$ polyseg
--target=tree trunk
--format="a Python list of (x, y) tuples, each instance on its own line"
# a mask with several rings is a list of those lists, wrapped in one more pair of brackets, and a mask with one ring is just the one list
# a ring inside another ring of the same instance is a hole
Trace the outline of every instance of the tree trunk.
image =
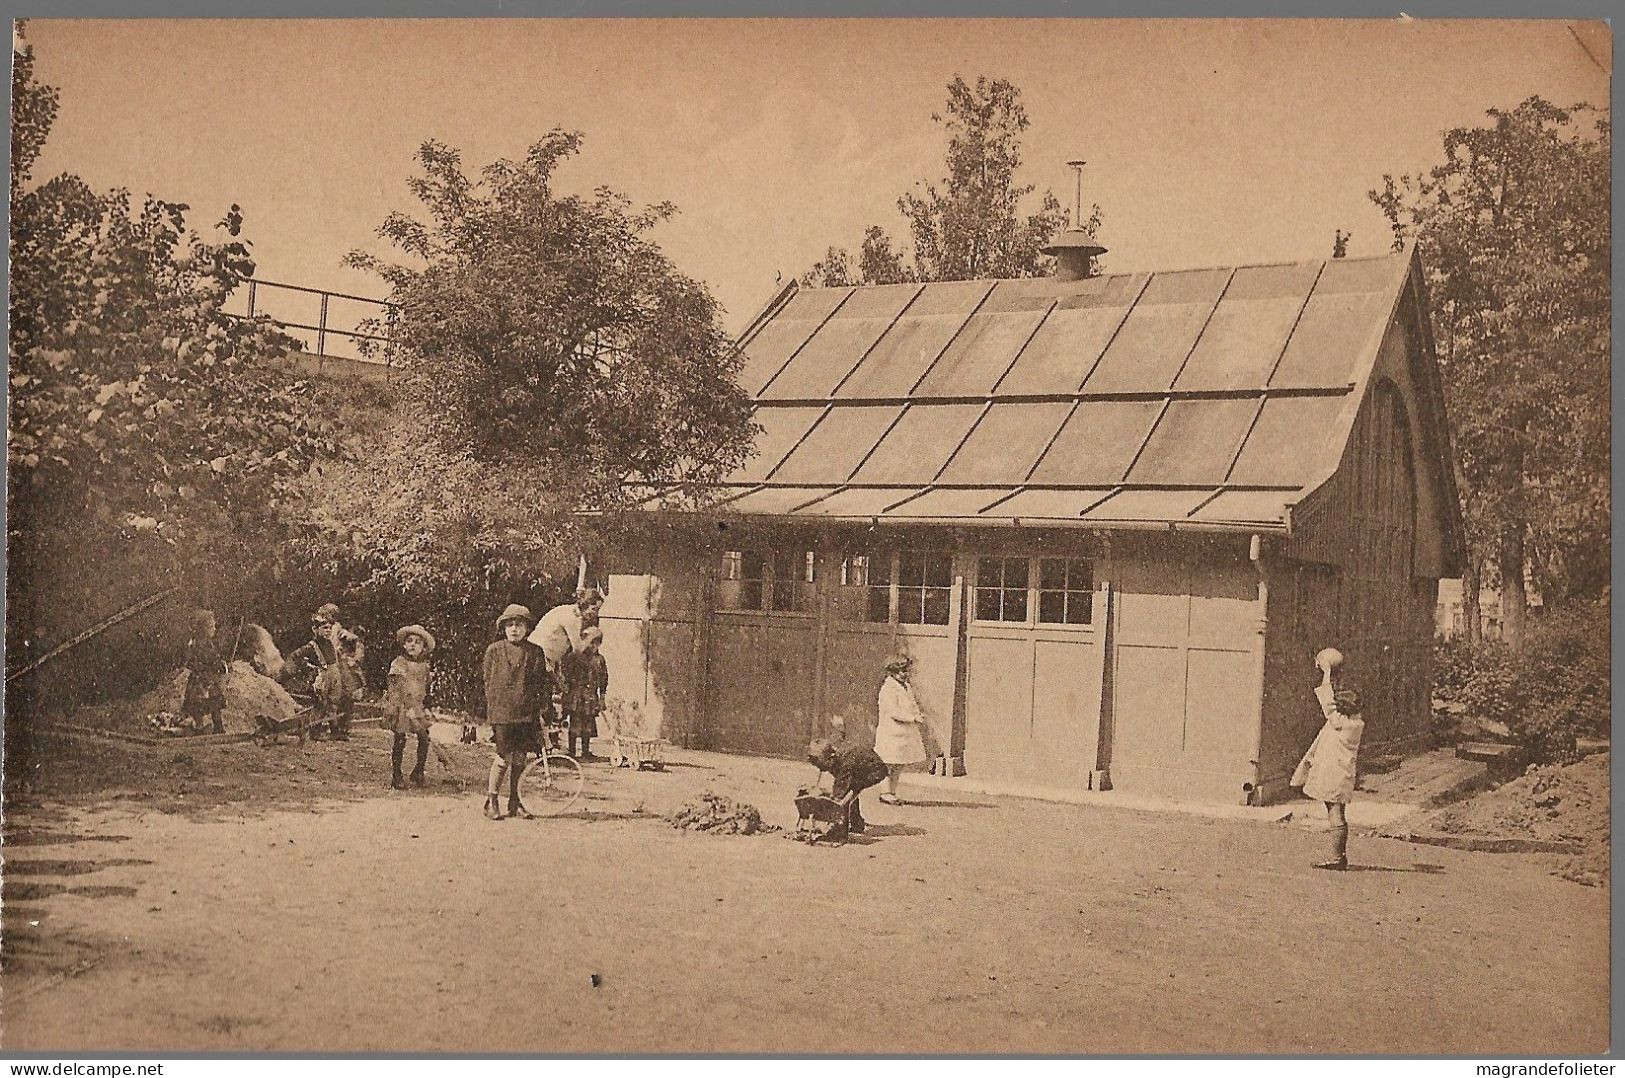
[(1503, 531), (1498, 566), (1500, 571), (1503, 639), (1514, 651), (1521, 649), (1527, 606), (1524, 579), (1525, 543), (1522, 525), (1508, 525)]
[(1465, 560), (1462, 579), (1462, 606), (1465, 638), (1472, 646), (1482, 642), (1482, 631), (1480, 597), (1482, 575), (1477, 557), (1470, 555)]

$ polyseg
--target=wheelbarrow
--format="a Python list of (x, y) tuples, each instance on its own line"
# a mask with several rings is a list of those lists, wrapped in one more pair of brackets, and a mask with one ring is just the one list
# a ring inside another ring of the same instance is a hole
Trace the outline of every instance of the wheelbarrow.
[(857, 793), (850, 791), (841, 798), (836, 799), (815, 789), (802, 788), (795, 800), (798, 816), (795, 837), (813, 844), (823, 841), (839, 844), (844, 844), (850, 835), (852, 811)]

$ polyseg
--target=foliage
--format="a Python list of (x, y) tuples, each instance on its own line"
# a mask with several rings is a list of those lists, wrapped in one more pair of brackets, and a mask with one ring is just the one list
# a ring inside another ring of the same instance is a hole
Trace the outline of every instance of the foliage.
[(1444, 700), (1461, 704), (1470, 717), (1506, 725), (1513, 739), (1530, 747), (1539, 760), (1571, 758), (1577, 736), (1607, 736), (1610, 714), (1610, 662), (1609, 605), (1578, 602), (1533, 622), (1521, 649), (1516, 651), (1502, 641), (1450, 642), (1436, 650), (1434, 694)]
[[(1040, 276), (1050, 273), (1052, 261), (1041, 250), (1065, 225), (1068, 216), (1052, 193), (1044, 191), (1036, 212), (1024, 214), (1020, 207), (1036, 187), (1015, 182), (1021, 163), (1020, 142), (1029, 122), (1018, 87), (1006, 80), (979, 77), (973, 86), (957, 75), (948, 85), (946, 110), (931, 117), (948, 135), (943, 178), (922, 183), (897, 201), (912, 240), (912, 260), (896, 246), (881, 225), (868, 227), (855, 268), (847, 250), (834, 247), (800, 279), (803, 284), (817, 286)], [(1097, 233), (1103, 220), (1099, 206), (1093, 206), (1085, 228)]]
[(11, 200), (15, 203), (21, 191), (31, 178), (33, 166), (42, 150), (58, 109), (59, 95), (57, 88), (36, 83), (34, 76), (34, 58), (32, 47), (23, 43), (26, 23), (19, 20), (14, 31), (14, 49), (12, 109)]
[[(316, 406), (314, 388), (271, 366), (294, 344), (267, 321), (232, 318), (222, 309), (230, 293), (254, 268), (239, 209), (232, 205), (211, 243), (187, 228), (185, 205), (149, 196), (136, 208), (126, 190), (98, 194), (76, 176), (63, 175), (26, 190), (13, 172), (9, 361), (8, 642), (21, 659), (111, 612), (111, 597), (134, 598), (172, 583), (189, 584), (192, 602), (210, 601), (214, 588), (228, 588), (267, 549), (276, 549), (297, 478), (317, 455), (334, 447), (334, 430)], [(21, 103), (13, 159), (30, 166), (38, 154), (55, 110), (55, 90), (32, 84), (32, 64), (25, 50), (14, 54), (14, 96)]]
[(575, 527), (571, 513), (582, 505), (614, 506), (637, 484), (658, 483), (693, 489), (721, 478), (743, 461), (752, 437), (748, 400), (733, 380), (740, 361), (720, 326), (716, 305), (702, 285), (677, 271), (648, 234), (676, 211), (667, 203), (636, 211), (625, 198), (601, 186), (589, 198), (557, 192), (554, 172), (581, 149), (580, 133), (555, 130), (533, 145), (523, 161), (498, 160), (470, 178), (457, 151), (431, 140), (421, 147), (411, 189), (428, 214), (424, 220), (392, 212), (377, 231), (414, 264), (389, 263), (358, 250), (349, 264), (378, 273), (391, 288), (393, 347), (403, 370), (392, 428), (375, 449), (339, 468), (330, 481), (325, 516), (379, 572), (414, 587), (488, 566), (558, 565)]
[(1415, 240), (1428, 274), (1430, 308), (1460, 468), (1462, 506), (1476, 574), (1520, 606), (1507, 619), (1514, 626), (1520, 613), (1524, 565), (1549, 605), (1602, 595), (1609, 577), (1610, 323), (1610, 120), (1585, 104), (1562, 110), (1534, 96), (1511, 111), (1490, 110), (1488, 125), (1453, 129), (1443, 136), (1443, 161), (1424, 176), (1385, 176), (1382, 189), (1369, 194), (1391, 222), (1396, 248)]

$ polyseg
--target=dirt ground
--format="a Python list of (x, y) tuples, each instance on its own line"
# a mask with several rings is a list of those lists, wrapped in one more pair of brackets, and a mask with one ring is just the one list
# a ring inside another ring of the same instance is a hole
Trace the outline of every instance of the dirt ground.
[(574, 818), (490, 823), (479, 816), (485, 750), (452, 744), (430, 790), (399, 793), (387, 789), (387, 736), (368, 730), (348, 744), (148, 748), (115, 744), (58, 749), (40, 790), (6, 805), (1, 1042), (6, 1049), (529, 1052), (1058, 1052), (1592, 1054), (1607, 1048), (1608, 891), (1552, 877), (1550, 856), (1465, 853), (1356, 834), (1346, 875), (1308, 870), (1322, 837), (1295, 828), (1159, 813), (941, 794), (895, 808), (864, 800), (870, 835), (843, 848), (808, 847), (778, 833), (734, 836), (677, 831), (659, 817), (708, 790), (756, 804), (769, 824), (793, 825), (792, 794), (811, 769), (780, 761), (677, 752), (670, 770), (635, 774), (590, 764), (589, 800)]

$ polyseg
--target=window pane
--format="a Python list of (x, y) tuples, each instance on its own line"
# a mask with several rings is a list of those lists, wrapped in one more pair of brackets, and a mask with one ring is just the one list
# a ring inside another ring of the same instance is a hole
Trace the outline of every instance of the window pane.
[(981, 558), (978, 562), (977, 582), (979, 587), (996, 588), (1002, 586), (1003, 572), (1003, 563), (1001, 559), (995, 558)]
[(1092, 612), (1092, 592), (1068, 592), (1066, 605), (1067, 624), (1090, 624)]
[(949, 621), (951, 589), (934, 587), (925, 591), (922, 624), (947, 625)]
[(929, 586), (939, 588), (947, 588), (952, 586), (952, 560), (950, 556), (945, 554), (930, 555), (927, 559), (925, 570), (925, 583)]
[(1040, 561), (1040, 574), (1039, 587), (1044, 590), (1055, 590), (1062, 591), (1066, 590), (1067, 568), (1067, 559), (1045, 558)]
[(902, 624), (921, 624), (924, 589), (916, 587), (898, 587), (898, 621)]
[(870, 586), (867, 590), (866, 606), (864, 620), (873, 623), (887, 623), (891, 620), (890, 603), (890, 590), (888, 586)]
[(841, 574), (841, 582), (843, 586), (858, 587), (865, 586), (868, 582), (869, 577), (867, 556), (852, 556), (843, 560)]
[(723, 554), (722, 571), (722, 579), (729, 581), (741, 579), (742, 555), (740, 551), (728, 551)]
[(1066, 593), (1062, 591), (1042, 591), (1039, 598), (1038, 621), (1045, 623), (1066, 623)]
[(976, 598), (975, 619), (982, 621), (995, 621), (1000, 620), (1000, 591), (995, 588), (980, 588), (976, 588)]
[(922, 586), (925, 582), (925, 556), (917, 553), (904, 553), (900, 555), (898, 581), (900, 585), (915, 587)]
[(1027, 622), (1028, 594), (1025, 588), (1019, 589), (1007, 588), (1002, 591), (1004, 597), (1002, 605), (1003, 615), (1002, 620), (1008, 622)]
[(744, 580), (738, 582), (738, 601), (733, 608), (756, 610), (762, 608), (762, 583), (760, 579)]

